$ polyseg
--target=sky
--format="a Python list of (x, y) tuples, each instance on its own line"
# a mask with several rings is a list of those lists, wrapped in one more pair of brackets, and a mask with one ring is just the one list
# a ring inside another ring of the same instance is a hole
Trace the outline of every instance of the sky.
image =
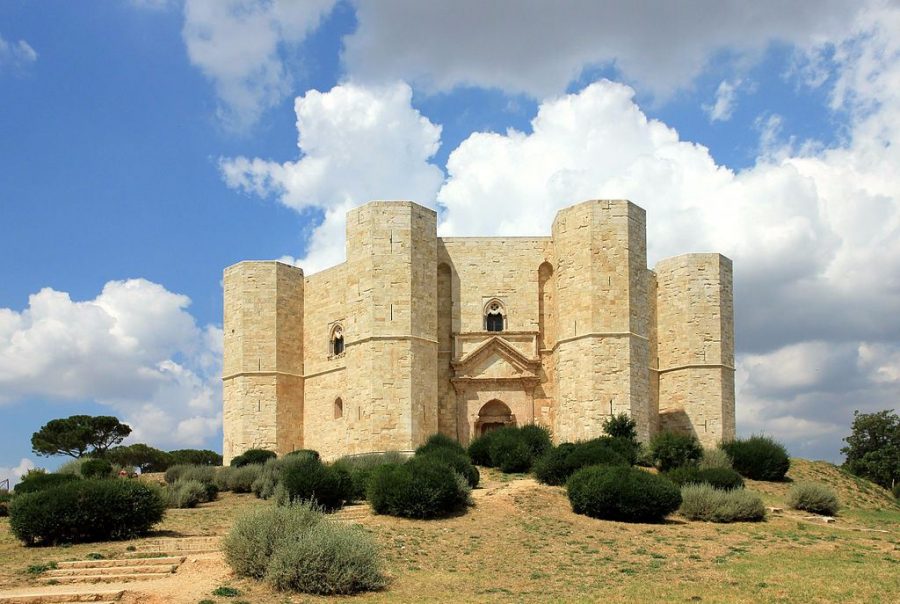
[(7, 0), (0, 5), (0, 480), (63, 461), (34, 456), (29, 436), (50, 419), (76, 414), (112, 414), (134, 427), (130, 440), (164, 448), (221, 448), (222, 269), (243, 259), (281, 259), (313, 272), (343, 261), (345, 212), (372, 199), (410, 199), (438, 210), (441, 236), (546, 235), (558, 209), (589, 198), (628, 198), (647, 210), (648, 263), (686, 252), (719, 251), (734, 260), (737, 426), (739, 435), (766, 433), (785, 443), (791, 455), (837, 462), (854, 413), (896, 408), (900, 387), (900, 3), (885, 0), (797, 2), (759, 0), (599, 2), (355, 0), (100, 0), (74, 3)]

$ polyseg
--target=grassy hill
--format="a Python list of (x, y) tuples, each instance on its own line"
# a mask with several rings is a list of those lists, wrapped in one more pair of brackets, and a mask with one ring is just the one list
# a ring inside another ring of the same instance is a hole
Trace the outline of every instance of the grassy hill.
[[(416, 521), (371, 515), (366, 506), (354, 506), (336, 516), (362, 524), (382, 546), (391, 583), (387, 590), (345, 599), (354, 602), (584, 602), (609, 601), (646, 602), (668, 601), (737, 602), (894, 602), (900, 595), (900, 511), (886, 490), (847, 475), (831, 464), (794, 459), (789, 478), (829, 483), (846, 506), (831, 525), (792, 510), (770, 515), (765, 522), (720, 525), (687, 521), (675, 515), (663, 524), (633, 524), (595, 520), (571, 513), (564, 489), (537, 484), (531, 477), (506, 475), (482, 468), (483, 486), (473, 491), (475, 505), (462, 515), (434, 521)], [(234, 601), (211, 596), (212, 589), (225, 584), (241, 589), (245, 601), (265, 604), (332, 601), (297, 595), (291, 600), (250, 581), (234, 579), (219, 556), (184, 565), (172, 579), (127, 585), (137, 602), (198, 602), (206, 597), (216, 602)], [(123, 553), (130, 542), (82, 545), (65, 548), (24, 548), (12, 539), (5, 518), (0, 523), (0, 585), (24, 585), (34, 581), (25, 571), (29, 564), (84, 558), (90, 551), (109, 556)], [(193, 510), (171, 510), (160, 529), (163, 536), (224, 534), (236, 515), (251, 507), (268, 504), (248, 495), (225, 494), (220, 500)], [(763, 493), (768, 505), (782, 507), (790, 484), (748, 481), (748, 488)]]

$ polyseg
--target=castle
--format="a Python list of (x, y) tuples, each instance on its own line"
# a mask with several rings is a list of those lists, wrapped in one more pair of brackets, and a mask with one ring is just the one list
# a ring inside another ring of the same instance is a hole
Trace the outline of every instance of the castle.
[(250, 448), (267, 448), (282, 454), (301, 448), (318, 450), (325, 459), (367, 452), (413, 449), (436, 431), (466, 443), (483, 432), (504, 425), (543, 424), (551, 429), (555, 443), (601, 436), (603, 420), (624, 411), (636, 421), (639, 438), (645, 441), (662, 429), (693, 433), (707, 446), (735, 437), (732, 261), (716, 253), (688, 254), (660, 261), (652, 271), (647, 268), (645, 210), (627, 201), (594, 199), (559, 211), (549, 237), (440, 238), (436, 233), (436, 212), (411, 202), (372, 202), (347, 213), (346, 262), (306, 278), (300, 268), (273, 261), (237, 263), (224, 271), (224, 462)]

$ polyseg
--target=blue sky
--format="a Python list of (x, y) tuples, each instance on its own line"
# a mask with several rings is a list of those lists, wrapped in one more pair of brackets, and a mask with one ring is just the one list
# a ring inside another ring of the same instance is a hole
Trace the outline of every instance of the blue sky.
[[(162, 447), (220, 447), (221, 270), (240, 259), (282, 258), (314, 271), (341, 260), (344, 211), (374, 198), (410, 198), (439, 209), (442, 233), (464, 235), (541, 234), (557, 209), (589, 197), (628, 197), (648, 209), (649, 262), (687, 251), (719, 250), (733, 258), (736, 273), (738, 428), (743, 435), (763, 431), (784, 440), (793, 454), (835, 460), (854, 411), (893, 408), (900, 393), (900, 180), (897, 171), (899, 12), (896, 2), (828, 2), (785, 8), (776, 2), (720, 2), (675, 10), (669, 3), (522, 2), (515, 15), (474, 0), (447, 5), (393, 0), (381, 2), (136, 1), (68, 3), (4, 2), (0, 10), (0, 474), (13, 476), (31, 464), (56, 465), (30, 453), (30, 434), (51, 418), (77, 413), (113, 413), (141, 428), (135, 438)], [(506, 218), (498, 225), (476, 210), (494, 204)]]

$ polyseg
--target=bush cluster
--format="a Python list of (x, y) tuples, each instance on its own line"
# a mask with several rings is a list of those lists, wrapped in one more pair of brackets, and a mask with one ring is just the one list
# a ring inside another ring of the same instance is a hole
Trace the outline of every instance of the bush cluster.
[(728, 455), (732, 461), (733, 468), (746, 478), (768, 481), (782, 481), (790, 467), (790, 460), (784, 446), (769, 437), (763, 436), (753, 436), (746, 439), (738, 439), (730, 442), (722, 443), (721, 447)]
[(714, 488), (708, 484), (688, 484), (681, 488), (682, 503), (679, 511), (681, 515), (690, 520), (695, 520), (725, 523), (739, 521), (759, 521), (765, 519), (765, 511), (762, 499), (756, 494), (744, 489), (724, 490)]
[(549, 429), (532, 423), (521, 427), (514, 427), (510, 426), (491, 431), (473, 440), (468, 447), (468, 453), (473, 463), (488, 467), (495, 467), (505, 472), (525, 472), (529, 470), (536, 459), (546, 453), (552, 446)]
[(81, 464), (80, 471), (83, 478), (107, 478), (112, 476), (113, 472), (113, 467), (111, 463), (104, 459), (88, 459)]
[(370, 480), (367, 495), (367, 500), (375, 513), (403, 517), (424, 519), (445, 516), (464, 507), (469, 502), (470, 490), (468, 482), (449, 465), (434, 455), (427, 455), (416, 456), (402, 464), (389, 464), (380, 466), (375, 469)]
[(592, 440), (575, 443), (563, 443), (556, 447), (550, 449), (535, 462), (533, 468), (536, 478), (542, 483), (552, 485), (560, 485), (565, 484), (569, 477), (578, 470), (584, 467), (600, 465), (617, 466), (629, 466), (629, 461), (618, 452), (616, 442), (620, 439), (609, 437), (601, 437)]
[(178, 464), (168, 468), (165, 473), (165, 479), (166, 483), (171, 484), (181, 480), (192, 480), (204, 483), (212, 483), (216, 482), (217, 476), (217, 469), (211, 466), (187, 464)]
[(681, 502), (681, 495), (678, 488), (671, 482), (665, 478), (640, 469), (624, 466), (589, 466), (576, 471), (567, 481), (567, 493), (574, 512), (596, 518), (637, 522), (656, 522), (678, 509)]
[(182, 479), (167, 487), (168, 507), (173, 508), (194, 508), (200, 503), (206, 500), (207, 492), (204, 484), (196, 480), (188, 480)]
[(43, 545), (131, 538), (142, 535), (162, 519), (165, 511), (165, 502), (161, 492), (156, 488), (137, 481), (84, 479), (73, 481), (43, 490), (16, 495), (10, 504), (10, 528), (17, 538), (29, 545), (37, 543)]
[(230, 461), (230, 466), (235, 467), (242, 467), (247, 465), (264, 464), (268, 459), (276, 458), (276, 453), (272, 451), (263, 449), (251, 449), (235, 457)]
[(0, 517), (4, 517), (8, 516), (8, 509), (9, 503), (11, 499), (11, 494), (6, 491), (0, 491)]
[(744, 482), (740, 475), (732, 469), (716, 467), (702, 469), (696, 466), (682, 466), (665, 473), (666, 477), (679, 487), (689, 484), (707, 484), (717, 489), (729, 490), (744, 488)]
[(14, 488), (14, 493), (17, 495), (36, 492), (55, 487), (71, 482), (78, 481), (79, 477), (73, 474), (68, 474), (48, 473), (41, 471), (29, 471)]
[(344, 457), (335, 462), (334, 465), (341, 468), (349, 474), (351, 482), (351, 488), (349, 500), (356, 501), (365, 500), (370, 480), (376, 468), (388, 464), (401, 464), (408, 459), (407, 455), (399, 452), (386, 452)]
[(323, 464), (318, 457), (308, 456), (297, 456), (296, 461), (292, 461), (290, 465), (283, 468), (280, 475), (280, 483), (284, 488), (289, 502), (309, 502), (327, 511), (339, 508), (351, 497), (352, 483), (349, 473), (341, 467)]
[(325, 595), (349, 594), (380, 589), (386, 584), (378, 549), (369, 536), (357, 527), (341, 525), (328, 520), (310, 504), (296, 504), (287, 506), (274, 506), (252, 512), (238, 519), (226, 537), (223, 546), (226, 560), (237, 575), (265, 581), (277, 589)]
[(654, 463), (661, 471), (665, 472), (681, 466), (696, 464), (701, 458), (704, 450), (695, 436), (680, 434), (669, 431), (664, 431), (657, 434), (651, 439), (650, 446), (651, 455)]
[(792, 508), (818, 514), (832, 516), (836, 514), (840, 506), (837, 496), (833, 490), (826, 485), (810, 482), (800, 482), (793, 485), (788, 493), (787, 504)]
[(732, 469), (733, 467), (732, 461), (726, 452), (720, 448), (711, 448), (709, 449), (704, 449), (703, 453), (697, 465), (701, 469), (723, 468)]

